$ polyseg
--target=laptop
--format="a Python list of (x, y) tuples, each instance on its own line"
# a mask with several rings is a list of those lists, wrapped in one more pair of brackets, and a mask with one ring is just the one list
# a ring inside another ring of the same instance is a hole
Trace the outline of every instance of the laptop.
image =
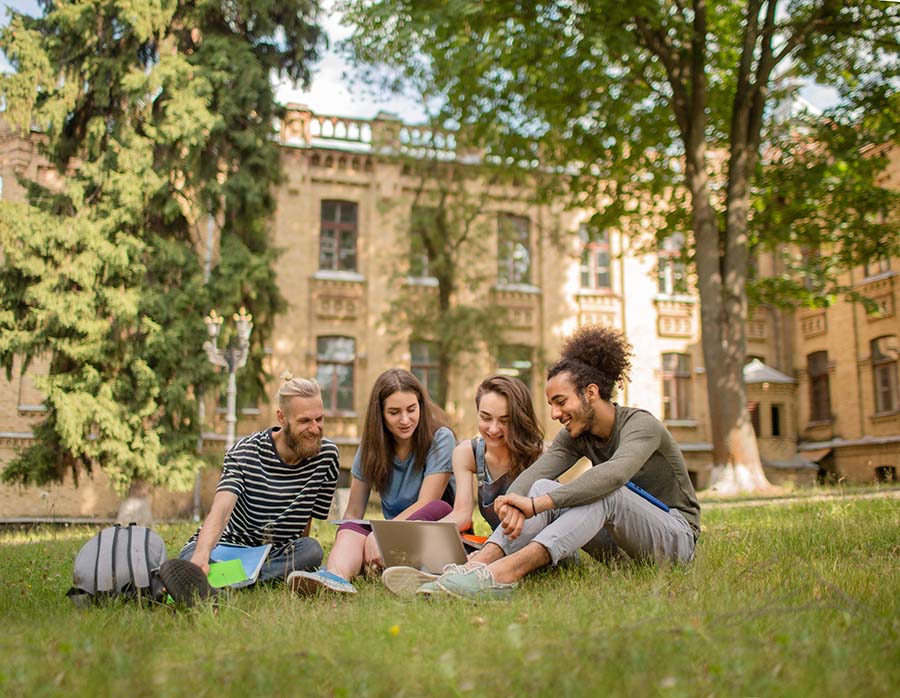
[(440, 522), (423, 521), (369, 520), (386, 567), (399, 566), (407, 566), (438, 575), (448, 563), (465, 564), (467, 557), (456, 524), (448, 521)]

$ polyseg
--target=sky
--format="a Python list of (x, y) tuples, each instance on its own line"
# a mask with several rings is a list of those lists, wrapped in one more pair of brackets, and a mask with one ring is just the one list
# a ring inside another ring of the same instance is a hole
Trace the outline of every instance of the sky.
[[(279, 83), (276, 87), (278, 100), (283, 104), (294, 103), (303, 104), (320, 114), (370, 119), (380, 111), (392, 112), (408, 123), (422, 122), (424, 116), (421, 107), (412, 102), (401, 98), (378, 100), (353, 88), (345, 74), (348, 70), (348, 66), (335, 49), (336, 44), (349, 35), (349, 29), (341, 26), (339, 14), (330, 11), (331, 1), (323, 0), (322, 26), (329, 37), (331, 47), (323, 52), (322, 58), (313, 67), (313, 78), (309, 90), (301, 90), (286, 82)], [(818, 108), (824, 108), (834, 103), (836, 94), (833, 90), (816, 85), (808, 85), (801, 90), (801, 95)], [(33, 15), (39, 13), (40, 8), (36, 0), (14, 0), (0, 2), (0, 26), (7, 24), (7, 7)], [(7, 71), (11, 69), (4, 55), (0, 51), (0, 71)]]

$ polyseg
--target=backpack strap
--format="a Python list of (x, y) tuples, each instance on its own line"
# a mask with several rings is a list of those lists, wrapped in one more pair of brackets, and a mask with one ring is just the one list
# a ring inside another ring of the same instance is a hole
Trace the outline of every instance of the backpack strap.
[(113, 533), (112, 545), (110, 559), (110, 566), (112, 582), (111, 593), (118, 593), (118, 582), (116, 565), (118, 536), (120, 531), (120, 526), (116, 523)]
[(146, 568), (147, 580), (147, 587), (151, 587), (152, 574), (149, 545), (150, 539), (150, 529), (145, 527), (144, 530), (145, 537), (144, 538), (144, 560)]
[(99, 581), (99, 567), (103, 538), (104, 530), (99, 533), (97, 537), (97, 545), (93, 578), (93, 589), (95, 594), (97, 593)]
[(129, 579), (134, 581), (134, 572), (132, 558), (132, 541), (134, 524), (130, 523), (127, 528), (128, 535), (127, 536), (127, 554), (126, 556), (128, 564), (128, 571)]

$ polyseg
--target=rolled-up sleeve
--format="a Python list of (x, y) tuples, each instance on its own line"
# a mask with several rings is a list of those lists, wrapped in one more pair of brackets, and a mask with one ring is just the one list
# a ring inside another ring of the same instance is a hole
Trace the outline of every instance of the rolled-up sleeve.
[(442, 427), (436, 431), (432, 441), (432, 444), (426, 457), (424, 475), (444, 473), (452, 473), (452, 452), (456, 445), (456, 441), (452, 431), (446, 427)]

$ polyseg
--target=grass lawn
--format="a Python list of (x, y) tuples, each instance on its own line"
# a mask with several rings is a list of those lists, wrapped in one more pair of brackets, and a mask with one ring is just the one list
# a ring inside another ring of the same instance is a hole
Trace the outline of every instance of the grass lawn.
[[(65, 598), (75, 553), (96, 528), (41, 528), (0, 534), (0, 695), (5, 696), (326, 696), (894, 696), (900, 685), (900, 505), (896, 499), (839, 500), (705, 511), (696, 562), (688, 568), (606, 567), (589, 560), (579, 567), (528, 577), (512, 601), (477, 605), (460, 601), (403, 600), (392, 596), (375, 580), (361, 582), (356, 597), (301, 599), (275, 587), (233, 594), (216, 616), (208, 607), (181, 613), (122, 604), (82, 611)], [(159, 527), (173, 556), (192, 528), (189, 524)], [(314, 532), (328, 549), (334, 534), (331, 525), (319, 523)]]

